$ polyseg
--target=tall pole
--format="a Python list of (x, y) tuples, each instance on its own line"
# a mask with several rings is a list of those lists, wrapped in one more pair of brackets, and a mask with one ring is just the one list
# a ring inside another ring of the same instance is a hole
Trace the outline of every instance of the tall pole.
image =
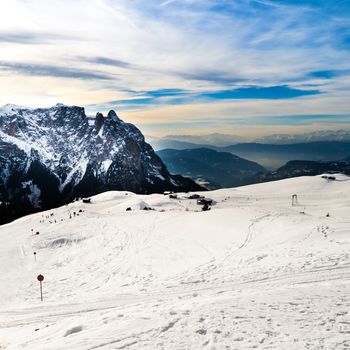
[(42, 285), (42, 281), (40, 281), (40, 288), (41, 302), (43, 301)]
[(44, 276), (40, 274), (40, 275), (37, 276), (37, 279), (40, 283), (40, 293), (41, 301), (43, 301), (42, 285), (42, 281), (44, 280)]

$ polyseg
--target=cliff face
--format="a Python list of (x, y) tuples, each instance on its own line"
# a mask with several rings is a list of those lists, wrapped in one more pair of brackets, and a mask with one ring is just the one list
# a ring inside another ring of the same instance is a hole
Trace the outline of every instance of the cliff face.
[(105, 117), (99, 112), (94, 120), (90, 119), (85, 115), (83, 107), (59, 105), (49, 108), (31, 109), (8, 105), (0, 108), (0, 202), (6, 202), (16, 216), (29, 212), (60, 205), (76, 197), (88, 196), (109, 190), (126, 190), (138, 193), (149, 193), (167, 190), (184, 191), (201, 189), (193, 181), (182, 177), (170, 175), (164, 164), (149, 145), (145, 141), (141, 132), (133, 125), (122, 121), (113, 110)]

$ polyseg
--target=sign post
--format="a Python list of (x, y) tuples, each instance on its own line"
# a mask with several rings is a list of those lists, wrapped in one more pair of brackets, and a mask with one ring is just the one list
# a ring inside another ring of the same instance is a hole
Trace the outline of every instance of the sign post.
[(34, 254), (34, 259), (36, 263), (36, 252), (32, 253)]
[(40, 283), (40, 291), (41, 301), (43, 301), (42, 285), (42, 281), (44, 280), (44, 276), (40, 274), (37, 276), (37, 279)]

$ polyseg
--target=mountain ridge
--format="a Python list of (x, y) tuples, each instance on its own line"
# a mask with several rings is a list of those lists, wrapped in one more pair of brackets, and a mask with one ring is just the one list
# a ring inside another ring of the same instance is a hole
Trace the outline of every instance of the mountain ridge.
[(132, 124), (122, 121), (112, 109), (105, 118), (100, 112), (93, 120), (87, 117), (83, 107), (59, 104), (48, 108), (24, 108), (8, 104), (0, 109), (0, 202), (13, 203), (12, 207), (15, 212), (20, 208), (25, 213), (61, 205), (77, 197), (89, 196), (109, 190), (126, 190), (138, 193), (161, 192), (165, 190), (175, 190), (182, 191), (203, 189), (189, 179), (171, 175), (164, 164), (144, 138), (141, 132)]
[[(201, 134), (171, 134), (160, 137), (156, 137), (148, 135), (147, 138), (152, 145), (157, 149), (168, 148), (163, 146), (174, 144), (173, 145), (183, 148), (187, 144), (188, 148), (193, 148), (192, 144), (203, 145), (207, 147), (226, 147), (243, 143), (255, 143), (280, 145), (319, 142), (335, 141), (344, 142), (350, 142), (350, 130), (344, 129), (340, 129), (338, 130), (322, 130), (298, 134), (274, 134), (258, 137), (249, 137), (232, 134), (215, 133)], [(176, 147), (168, 147), (172, 149)]]
[(156, 152), (166, 164), (170, 172), (178, 173), (196, 180), (201, 179), (209, 181), (208, 189), (214, 189), (224, 187), (233, 187), (245, 184), (246, 179), (257, 173), (265, 172), (265, 169), (257, 163), (250, 161), (228, 152), (219, 152), (215, 150), (206, 148), (198, 148), (194, 149), (181, 150), (167, 149)]
[(350, 174), (350, 160), (328, 161), (320, 161), (298, 160), (294, 160), (288, 162), (277, 170), (257, 174), (248, 179), (249, 183), (252, 184), (275, 181), (304, 176), (314, 176), (326, 173), (329, 174), (333, 174), (340, 173), (349, 176)]

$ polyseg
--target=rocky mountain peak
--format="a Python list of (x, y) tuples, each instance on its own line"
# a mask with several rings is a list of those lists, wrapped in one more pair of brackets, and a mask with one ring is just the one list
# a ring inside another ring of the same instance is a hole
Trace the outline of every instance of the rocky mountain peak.
[(171, 175), (150, 145), (146, 143), (142, 134), (134, 125), (124, 122), (111, 110), (105, 118), (101, 113), (97, 113), (94, 123), (90, 124), (83, 107), (58, 104), (52, 107), (32, 109), (13, 106), (0, 109), (0, 201), (10, 202), (24, 210), (43, 209), (62, 204), (76, 197), (87, 196), (110, 190), (127, 190), (140, 193), (160, 192), (166, 190), (182, 191), (200, 189), (195, 183), (188, 179)]
[(114, 121), (119, 122), (121, 121), (120, 118), (119, 118), (114, 110), (110, 110), (107, 115), (107, 117), (112, 119)]
[(103, 114), (98, 112), (96, 115), (95, 119), (95, 123), (94, 123), (96, 131), (97, 135), (98, 134), (104, 122), (104, 118)]

